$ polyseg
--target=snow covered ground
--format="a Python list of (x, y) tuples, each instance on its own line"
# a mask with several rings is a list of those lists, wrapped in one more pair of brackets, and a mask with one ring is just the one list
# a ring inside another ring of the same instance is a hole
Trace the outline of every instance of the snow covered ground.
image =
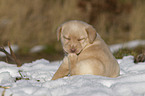
[[(121, 71), (120, 72), (120, 76), (116, 78), (103, 77), (103, 76), (88, 75), (74, 76), (66, 77), (56, 80), (52, 81), (51, 79), (54, 74), (59, 67), (61, 63), (61, 61), (49, 62), (48, 60), (42, 59), (34, 61), (31, 63), (26, 63), (22, 65), (24, 66), (18, 67), (15, 65), (9, 64), (5, 62), (1, 61), (0, 62), (0, 87), (11, 87), (7, 89), (1, 88), (0, 89), (0, 96), (4, 93), (4, 96), (145, 96), (145, 62), (141, 62), (137, 64), (134, 63), (134, 57), (132, 56), (127, 56), (123, 58), (118, 60), (118, 62), (120, 66)], [(135, 47), (139, 45), (145, 45), (145, 40), (134, 40), (136, 41), (132, 41), (122, 44), (111, 45), (110, 48), (112, 52), (115, 52), (122, 48), (131, 48)], [(36, 46), (30, 50), (31, 53), (43, 50), (46, 47), (42, 46)], [(18, 46), (14, 45), (15, 46), (11, 46), (14, 51), (18, 51)], [(8, 46), (4, 48), (9, 52)], [(5, 56), (4, 54), (0, 52), (0, 56)]]
[[(120, 76), (116, 78), (112, 78), (99, 76), (89, 75), (74, 76), (66, 77), (56, 80), (52, 81), (51, 79), (53, 75), (56, 71), (60, 65), (61, 62), (58, 61), (54, 62), (50, 62), (44, 59), (37, 60), (31, 63), (26, 63), (22, 66), (18, 68), (14, 65), (11, 65), (1, 61), (0, 64), (0, 86), (6, 87), (7, 86), (11, 88), (5, 90), (5, 95), (3, 96), (145, 96), (145, 62), (141, 62), (137, 64), (136, 65), (133, 61), (133, 56), (127, 56), (122, 59), (119, 59), (118, 61), (121, 69)], [(16, 78), (21, 77), (21, 75), (25, 78), (17, 81)], [(0, 95), (1, 95), (4, 89), (0, 87)]]
[(131, 41), (124, 43), (120, 44), (116, 44), (112, 45), (109, 46), (112, 53), (116, 52), (120, 49), (125, 48), (131, 49), (136, 47), (139, 46), (145, 45), (145, 40), (133, 40), (135, 41)]

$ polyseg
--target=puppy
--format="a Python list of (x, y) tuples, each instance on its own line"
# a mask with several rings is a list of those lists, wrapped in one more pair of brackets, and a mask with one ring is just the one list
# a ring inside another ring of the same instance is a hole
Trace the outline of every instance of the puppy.
[(119, 66), (116, 60), (110, 51), (108, 47), (105, 43), (101, 38), (94, 28), (90, 25), (84, 22), (75, 20), (73, 20), (63, 24), (58, 28), (57, 33), (57, 35), (58, 41), (60, 37), (65, 54), (67, 55), (64, 58), (62, 63), (57, 71), (54, 75), (52, 79), (53, 80), (64, 77), (64, 76), (73, 75), (83, 75), (87, 74), (104, 76), (111, 77), (115, 77), (119, 76), (120, 70)]

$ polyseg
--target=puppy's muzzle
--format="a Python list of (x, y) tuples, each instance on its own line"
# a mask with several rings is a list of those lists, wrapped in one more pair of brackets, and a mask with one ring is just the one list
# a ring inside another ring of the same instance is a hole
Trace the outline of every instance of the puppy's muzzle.
[(70, 51), (71, 53), (75, 53), (76, 51), (76, 49), (75, 48), (71, 48)]

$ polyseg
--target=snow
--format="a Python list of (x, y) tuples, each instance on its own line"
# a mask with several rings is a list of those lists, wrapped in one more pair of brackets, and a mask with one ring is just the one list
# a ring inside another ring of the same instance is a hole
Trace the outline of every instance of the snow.
[[(120, 71), (120, 76), (116, 78), (112, 78), (100, 76), (90, 75), (82, 75), (66, 77), (55, 80), (51, 80), (52, 77), (61, 64), (61, 61), (49, 62), (48, 60), (42, 59), (34, 61), (31, 63), (26, 63), (20, 67), (16, 67), (16, 65), (12, 65), (1, 61), (0, 64), (0, 86), (7, 86), (11, 88), (5, 90), (5, 94), (4, 96), (52, 96), (145, 96), (145, 62), (141, 62), (137, 64), (136, 65), (133, 61), (134, 57), (132, 56), (126, 56), (121, 59), (117, 60), (120, 66), (121, 72)], [(24, 78), (20, 80), (16, 80), (16, 77), (21, 77), (21, 74)], [(0, 87), (0, 93), (1, 95), (4, 89)], [(29, 78), (29, 80), (27, 79), (25, 78)]]
[[(0, 62), (0, 86), (7, 87), (11, 87), (7, 89), (1, 88), (0, 89), (0, 94), (1, 96), (3, 92), (5, 89), (5, 93), (4, 96), (145, 96), (145, 62), (140, 62), (136, 64), (134, 62), (134, 57), (132, 56), (126, 56), (121, 59), (117, 60), (120, 66), (120, 76), (116, 78), (112, 78), (100, 76), (92, 75), (83, 75), (71, 76), (62, 78), (55, 80), (51, 80), (52, 77), (59, 67), (62, 61), (58, 61), (50, 62), (48, 60), (42, 59), (34, 61), (30, 63), (26, 63), (19, 67), (13, 64), (9, 64), (5, 62), (1, 61)], [(131, 41), (126, 43), (120, 44), (111, 45), (110, 48), (112, 52), (115, 52), (122, 48), (133, 48), (140, 45), (145, 45), (145, 40), (134, 40), (136, 41)], [(39, 45), (34, 47), (29, 51), (33, 53), (38, 51), (44, 50), (44, 46)], [(11, 46), (14, 52), (15, 52), (19, 49), (17, 45), (13, 45)], [(9, 49), (6, 45), (5, 49), (9, 52)], [(0, 52), (0, 56), (4, 56), (6, 55)]]
[(36, 53), (41, 51), (45, 49), (45, 46), (41, 45), (36, 45), (38, 46), (35, 46), (32, 48), (30, 50), (31, 53)]
[(119, 44), (110, 45), (110, 49), (112, 53), (116, 52), (120, 49), (125, 48), (134, 48), (138, 46), (145, 45), (145, 40), (133, 40), (135, 41), (130, 41), (125, 43)]

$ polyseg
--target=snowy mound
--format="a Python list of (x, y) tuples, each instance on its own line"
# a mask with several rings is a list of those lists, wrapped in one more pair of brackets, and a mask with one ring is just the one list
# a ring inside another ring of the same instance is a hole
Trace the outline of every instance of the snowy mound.
[[(0, 86), (7, 86), (11, 88), (5, 90), (5, 92), (4, 96), (145, 96), (145, 62), (134, 64), (132, 56), (127, 56), (122, 59), (118, 60), (121, 69), (120, 76), (116, 78), (112, 78), (99, 76), (89, 75), (73, 76), (69, 77), (65, 77), (57, 80), (51, 81), (51, 79), (53, 75), (56, 71), (60, 65), (61, 62), (50, 62), (46, 60), (42, 59), (31, 63), (26, 63), (21, 67), (19, 68), (14, 65), (11, 65), (4, 62), (0, 62)], [(16, 81), (16, 77), (24, 77), (23, 79), (17, 80)], [(0, 95), (1, 95), (4, 89), (5, 88), (0, 88)]]

